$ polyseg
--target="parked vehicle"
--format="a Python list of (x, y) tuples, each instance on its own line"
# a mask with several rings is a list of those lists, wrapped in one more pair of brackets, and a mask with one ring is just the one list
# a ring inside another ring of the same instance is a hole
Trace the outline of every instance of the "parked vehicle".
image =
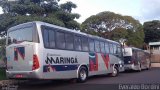
[(143, 69), (149, 69), (150, 67), (150, 53), (142, 50), (143, 49), (139, 49), (134, 47), (126, 47), (126, 49), (125, 47), (123, 51), (124, 59), (124, 63), (125, 65), (124, 66), (125, 70), (136, 70), (141, 71)]
[(124, 63), (122, 59), (123, 57), (122, 49), (121, 45), (117, 42), (99, 37), (72, 30), (54, 25), (37, 21), (33, 21), (35, 22), (30, 22), (18, 25), (10, 28), (7, 33), (7, 43), (6, 50), (7, 64), (7, 68), (6, 72), (8, 78), (13, 79), (69, 79), (76, 78), (80, 82), (85, 82), (88, 76), (104, 74), (110, 74), (113, 76), (117, 76), (119, 72), (124, 71)]

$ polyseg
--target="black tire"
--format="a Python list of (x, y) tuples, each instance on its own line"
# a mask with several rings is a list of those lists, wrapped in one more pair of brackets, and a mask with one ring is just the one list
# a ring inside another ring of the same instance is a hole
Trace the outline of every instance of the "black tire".
[(151, 64), (149, 64), (149, 68), (148, 66), (146, 70), (149, 70), (151, 68)]
[(81, 66), (79, 70), (78, 75), (77, 81), (78, 83), (82, 83), (86, 82), (86, 81), (88, 77), (88, 71), (86, 67), (82, 66)]
[(119, 67), (115, 66), (113, 68), (113, 72), (109, 75), (113, 77), (114, 77), (118, 76), (119, 72), (118, 68)]

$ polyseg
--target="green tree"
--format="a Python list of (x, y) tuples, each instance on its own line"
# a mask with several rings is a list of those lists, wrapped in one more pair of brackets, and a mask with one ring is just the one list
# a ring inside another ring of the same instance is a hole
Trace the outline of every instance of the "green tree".
[(160, 21), (158, 20), (152, 20), (154, 21), (149, 21), (144, 23), (143, 27), (144, 27), (145, 38), (145, 42), (147, 43), (152, 42), (156, 42), (160, 41)]
[(72, 13), (72, 9), (77, 7), (76, 4), (72, 3), (73, 2), (68, 2), (61, 4), (59, 4), (59, 1), (61, 0), (24, 0), (12, 1), (0, 0), (0, 6), (3, 8), (4, 14), (1, 14), (0, 17), (0, 34), (1, 36), (6, 35), (6, 30), (12, 26), (22, 23), (28, 22), (31, 21), (42, 21), (57, 25), (59, 26), (66, 27), (68, 28), (77, 30), (80, 29), (80, 24), (76, 21), (73, 19), (77, 19), (81, 16), (80, 15), (76, 13)]
[(111, 32), (111, 36), (110, 36), (112, 39), (117, 41), (122, 38), (124, 39), (127, 38), (128, 32), (126, 29), (122, 28), (117, 28), (112, 31)]
[(111, 12), (105, 11), (107, 12), (103, 12), (99, 13), (96, 15), (91, 16), (84, 21), (81, 26), (82, 31), (88, 33), (95, 35), (97, 35), (106, 38), (119, 41), (119, 39), (123, 38), (127, 39), (127, 43), (128, 45), (132, 45), (136, 47), (142, 47), (144, 39), (144, 34), (142, 26), (139, 22), (130, 16), (124, 16)]
[(5, 47), (6, 41), (5, 43), (6, 39), (0, 39), (0, 60), (4, 59), (5, 55)]

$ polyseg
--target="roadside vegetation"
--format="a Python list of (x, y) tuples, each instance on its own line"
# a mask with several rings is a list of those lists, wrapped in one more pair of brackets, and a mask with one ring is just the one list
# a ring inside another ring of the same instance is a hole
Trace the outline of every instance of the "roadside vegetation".
[[(118, 41), (122, 39), (125, 39), (128, 46), (132, 46), (140, 48), (142, 48), (150, 42), (153, 41), (153, 42), (160, 41), (160, 22), (159, 20), (155, 20), (146, 22), (142, 25), (139, 21), (130, 16), (122, 16), (122, 15), (107, 11), (101, 12), (96, 15), (92, 15), (85, 20), (82, 24), (78, 23), (75, 19), (78, 19), (81, 15), (77, 13), (72, 13), (73, 9), (77, 8), (77, 5), (69, 1), (65, 3), (61, 4), (58, 2), (61, 0), (14, 0), (16, 1), (10, 0), (0, 0), (0, 8), (1, 6), (4, 12), (3, 14), (0, 14), (0, 61), (4, 60), (5, 56), (5, 41), (6, 33), (7, 29), (13, 26), (23, 23), (31, 21), (42, 21), (64, 27), (69, 28), (75, 30), (79, 30), (86, 33), (99, 36), (105, 38), (113, 40)], [(5, 76), (5, 69), (0, 69), (0, 80), (2, 79), (6, 79)]]
[(75, 19), (78, 19), (80, 16), (80, 14), (71, 12), (74, 9), (78, 6), (70, 1), (69, 1), (65, 3), (60, 3), (61, 0), (17, 0), (13, 1), (7, 0), (0, 0), (0, 5), (3, 9), (4, 13), (0, 15), (0, 36), (5, 38), (7, 29), (18, 24), (27, 22), (32, 21), (42, 21), (64, 27), (76, 30), (79, 30), (83, 32), (95, 35), (109, 39), (113, 40), (118, 41), (121, 39), (125, 39), (128, 46), (132, 46), (140, 48), (143, 48), (143, 46), (148, 44), (151, 40), (155, 42), (160, 40), (159, 38), (159, 34), (158, 33), (160, 29), (159, 28), (160, 24), (158, 20), (148, 21), (143, 24), (142, 24), (137, 20), (134, 18), (130, 16), (123, 16), (110, 11), (96, 12), (99, 14), (93, 15), (92, 15), (85, 20), (82, 24), (78, 23)]
[(0, 80), (6, 80), (7, 79), (6, 76), (5, 70), (6, 69), (2, 68), (0, 70)]
[(6, 74), (5, 69), (6, 67), (4, 66), (6, 66), (4, 62), (5, 54), (5, 39), (0, 39), (0, 80), (5, 80), (6, 78)]

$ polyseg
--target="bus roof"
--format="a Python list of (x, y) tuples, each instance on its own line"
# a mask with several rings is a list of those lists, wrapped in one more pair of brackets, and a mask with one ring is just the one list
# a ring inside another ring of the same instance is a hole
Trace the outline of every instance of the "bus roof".
[(134, 50), (137, 50), (142, 51), (146, 53), (150, 53), (150, 51), (143, 50), (135, 47), (124, 47), (126, 48), (130, 48)]
[(143, 50), (135, 47), (124, 47), (126, 48), (130, 48), (136, 50)]
[(19, 28), (30, 26), (34, 24), (41, 25), (43, 25), (56, 28), (67, 31), (78, 34), (82, 35), (96, 39), (102, 40), (103, 41), (107, 41), (113, 43), (120, 44), (117, 42), (112, 40), (101, 38), (103, 37), (100, 37), (88, 34), (78, 31), (74, 30), (59, 26), (55, 25), (40, 21), (33, 21), (31, 22), (23, 23), (12, 27), (8, 29), (10, 30), (7, 31), (10, 31), (16, 29), (18, 28), (16, 27), (21, 27)]
[(23, 23), (12, 27), (8, 29), (8, 32), (16, 29), (27, 27), (31, 26), (36, 23), (34, 22), (26, 22), (28, 23)]

